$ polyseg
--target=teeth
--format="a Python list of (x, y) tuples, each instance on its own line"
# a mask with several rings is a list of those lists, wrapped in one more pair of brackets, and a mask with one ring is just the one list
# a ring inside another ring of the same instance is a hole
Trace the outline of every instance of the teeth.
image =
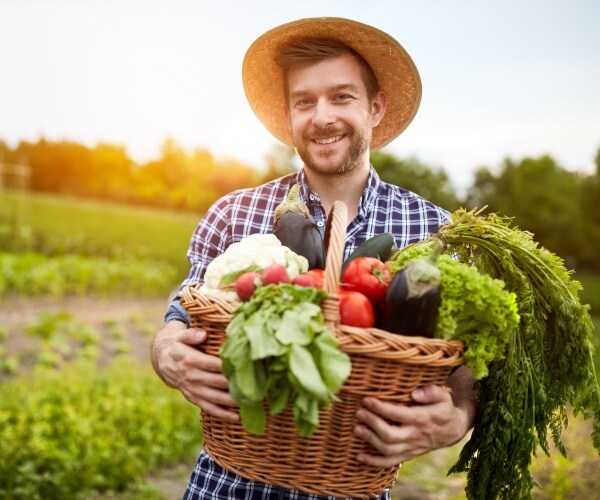
[(339, 140), (343, 137), (341, 136), (333, 136), (335, 137), (331, 137), (322, 139), (318, 139), (314, 142), (316, 142), (319, 144), (329, 144)]

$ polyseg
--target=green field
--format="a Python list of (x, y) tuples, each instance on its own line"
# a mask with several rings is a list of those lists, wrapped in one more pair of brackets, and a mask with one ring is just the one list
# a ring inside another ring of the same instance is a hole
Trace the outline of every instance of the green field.
[(0, 192), (0, 239), (0, 250), (10, 250), (16, 241), (21, 247), (14, 250), (22, 251), (27, 249), (41, 252), (47, 255), (70, 253), (85, 255), (116, 257), (130, 256), (147, 258), (175, 265), (182, 272), (187, 271), (186, 251), (193, 231), (200, 218), (200, 214), (181, 213), (85, 200), (37, 194), (20, 195)]

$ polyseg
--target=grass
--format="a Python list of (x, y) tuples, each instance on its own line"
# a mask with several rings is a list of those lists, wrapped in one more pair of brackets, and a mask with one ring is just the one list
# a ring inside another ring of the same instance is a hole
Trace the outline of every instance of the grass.
[[(0, 191), (0, 225), (16, 231), (26, 247), (15, 251), (29, 250), (38, 251), (47, 255), (74, 253), (85, 255), (116, 257), (129, 256), (142, 257), (172, 264), (185, 273), (188, 268), (186, 253), (192, 233), (200, 218), (200, 214), (178, 213), (172, 211), (133, 207), (125, 205), (38, 194), (19, 194)], [(10, 249), (10, 239), (14, 241), (14, 235), (7, 235), (3, 241), (0, 233), (0, 249)]]

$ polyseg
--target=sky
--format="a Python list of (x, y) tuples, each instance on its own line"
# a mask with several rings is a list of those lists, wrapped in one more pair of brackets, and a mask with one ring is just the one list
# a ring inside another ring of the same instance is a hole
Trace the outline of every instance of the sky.
[(445, 169), (456, 189), (467, 188), (477, 167), (499, 168), (505, 158), (519, 159), (549, 154), (567, 169), (593, 173), (595, 156), (600, 144), (600, 2), (593, 0), (369, 0), (343, 0), (289, 2), (265, 0), (0, 0), (0, 138), (14, 148), (20, 140), (70, 140), (92, 146), (101, 142), (125, 146), (130, 157), (141, 163), (158, 158), (165, 139), (170, 137), (187, 150), (206, 148), (217, 158), (231, 158), (260, 169), (277, 142), (254, 115), (245, 98), (241, 78), (242, 57), (251, 43), (267, 29), (299, 18), (326, 16), (346, 17), (378, 27), (395, 37), (411, 55), (419, 70), (424, 87), (420, 110), (408, 129), (383, 150), (402, 158), (413, 157), (432, 167)]

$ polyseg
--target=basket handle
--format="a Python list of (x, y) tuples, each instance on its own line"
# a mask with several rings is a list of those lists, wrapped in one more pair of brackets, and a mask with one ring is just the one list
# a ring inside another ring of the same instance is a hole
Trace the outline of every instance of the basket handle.
[(339, 310), (339, 301), (338, 288), (341, 275), (341, 270), (345, 245), (345, 241), (347, 222), (347, 207), (342, 201), (335, 201), (329, 215), (330, 232), (325, 266), (324, 281), (324, 288), (330, 298), (325, 300), (322, 307), (326, 324), (334, 333), (340, 321)]

